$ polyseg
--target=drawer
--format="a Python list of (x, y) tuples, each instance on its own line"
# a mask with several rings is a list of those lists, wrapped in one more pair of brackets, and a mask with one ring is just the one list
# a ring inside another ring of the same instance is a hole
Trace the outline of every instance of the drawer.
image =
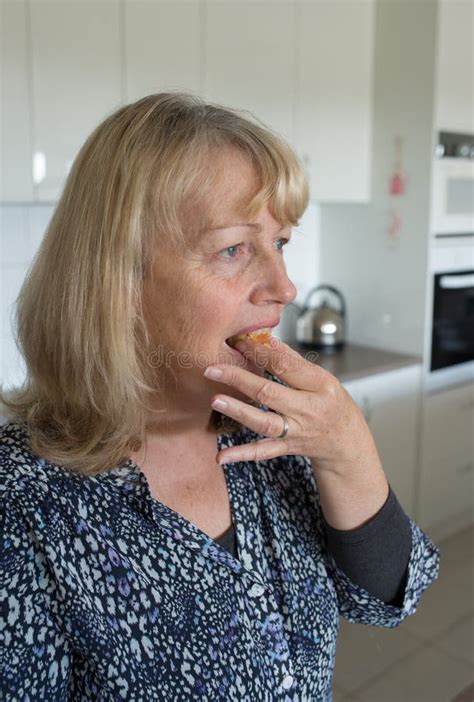
[(454, 389), (425, 396), (423, 403), (422, 432), (422, 442), (421, 451), (423, 464), (427, 465), (441, 457), (445, 460), (449, 458), (461, 461), (471, 461), (474, 451), (474, 384), (467, 384)]
[(426, 525), (436, 524), (453, 518), (465, 511), (472, 509), (474, 493), (474, 457), (463, 457), (459, 454), (440, 456), (422, 464), (421, 469), (419, 520)]

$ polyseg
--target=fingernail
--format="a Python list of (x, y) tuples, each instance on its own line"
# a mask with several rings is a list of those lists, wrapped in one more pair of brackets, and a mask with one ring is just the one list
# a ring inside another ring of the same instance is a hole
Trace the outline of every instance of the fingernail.
[(204, 373), (205, 377), (212, 379), (217, 379), (221, 377), (223, 373), (222, 369), (215, 367), (207, 367)]
[(225, 401), (221, 399), (217, 399), (213, 401), (211, 406), (216, 409), (225, 409), (228, 407), (228, 403)]

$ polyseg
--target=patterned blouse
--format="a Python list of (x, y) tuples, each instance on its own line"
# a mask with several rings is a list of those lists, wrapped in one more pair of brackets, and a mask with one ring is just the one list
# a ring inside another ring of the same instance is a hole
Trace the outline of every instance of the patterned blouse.
[[(393, 628), (415, 612), (423, 592), (439, 573), (439, 550), (411, 519), (411, 545), (403, 603), (399, 608), (383, 602), (347, 577), (327, 549), (318, 489), (308, 457), (287, 456), (265, 461), (231, 463), (224, 466), (238, 550), (238, 559), (185, 518), (151, 496), (146, 478), (131, 459), (98, 476), (81, 476), (33, 454), (28, 447), (27, 434), (20, 424), (11, 422), (0, 428), (0, 480), (1, 518), (0, 591), (3, 597), (0, 618), (0, 688), (4, 699), (28, 701), (179, 701), (300, 702), (332, 700), (332, 680), (340, 615), (350, 622)], [(218, 450), (262, 437), (244, 427), (235, 435), (217, 435)]]

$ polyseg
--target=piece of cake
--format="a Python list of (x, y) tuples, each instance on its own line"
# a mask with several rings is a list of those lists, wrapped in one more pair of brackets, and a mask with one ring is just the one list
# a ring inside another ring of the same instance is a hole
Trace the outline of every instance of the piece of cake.
[(272, 337), (271, 328), (262, 328), (245, 334), (241, 334), (230, 337), (227, 339), (227, 343), (234, 348), (239, 341), (244, 341), (250, 339), (256, 342), (261, 344), (270, 345), (270, 341)]

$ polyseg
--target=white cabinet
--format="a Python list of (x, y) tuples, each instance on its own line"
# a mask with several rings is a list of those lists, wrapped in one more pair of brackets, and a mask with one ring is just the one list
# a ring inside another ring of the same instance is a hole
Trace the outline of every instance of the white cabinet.
[(362, 410), (373, 437), (388, 480), (402, 507), (409, 516), (416, 520), (416, 508), (415, 495), (419, 416), (422, 368), (420, 363), (384, 373), (381, 373), (341, 383)]
[(148, 0), (2, 0), (2, 150), (2, 201), (57, 201), (71, 164), (85, 140), (100, 121), (122, 104), (154, 92), (185, 90), (244, 112), (248, 111), (290, 142), (304, 161), (309, 175), (312, 201), (339, 201), (368, 202), (370, 197), (372, 77), (374, 30), (374, 0), (320, 0), (312, 2), (292, 0), (183, 0), (179, 2)]
[(31, 127), (28, 79), (27, 9), (25, 0), (3, 0), (0, 4), (1, 86), (1, 141), (0, 202), (26, 202), (33, 200), (33, 187), (31, 165)]
[(420, 489), (419, 519), (421, 528), (442, 527), (448, 534), (450, 522), (454, 524), (458, 517), (464, 513), (472, 515), (474, 491), (474, 382), (453, 387), (447, 390), (424, 395), (421, 440)]
[(152, 93), (179, 89), (199, 93), (201, 86), (202, 62), (200, 12), (200, 3), (196, 0), (189, 0), (175, 3), (150, 0), (126, 0), (125, 5), (125, 94), (126, 102), (131, 102)]
[(36, 199), (40, 201), (56, 201), (61, 191), (69, 168), (83, 142), (100, 121), (120, 105), (122, 99), (121, 82), (121, 38), (119, 25), (120, 7), (118, 0), (94, 0), (94, 2), (49, 0), (36, 0), (30, 3), (33, 109), (32, 113), (34, 141), (33, 150), (37, 163), (45, 165), (36, 172)]
[(473, 57), (474, 35), (474, 5), (471, 0), (440, 0), (438, 10), (437, 76), (436, 85), (436, 125), (438, 130), (465, 132), (474, 132), (474, 64)]
[(340, 201), (365, 202), (370, 200), (372, 77), (374, 30), (374, 3), (370, 0), (318, 0), (318, 2), (206, 2), (204, 94), (207, 99), (251, 112), (289, 140), (305, 163), (310, 181), (311, 199), (323, 202)]
[(293, 2), (218, 2), (206, 1), (205, 6), (204, 54), (205, 61), (203, 93), (206, 99), (240, 110), (249, 110), (259, 119), (288, 139), (292, 138), (292, 109), (295, 88), (293, 67), (294, 35), (292, 31), (293, 21)]
[(340, 201), (369, 202), (371, 197), (372, 76), (373, 66), (375, 8), (373, 0), (319, 0), (315, 2), (297, 2), (296, 51), (297, 56), (295, 122), (294, 138), (298, 151), (307, 157), (312, 198), (322, 202)]

